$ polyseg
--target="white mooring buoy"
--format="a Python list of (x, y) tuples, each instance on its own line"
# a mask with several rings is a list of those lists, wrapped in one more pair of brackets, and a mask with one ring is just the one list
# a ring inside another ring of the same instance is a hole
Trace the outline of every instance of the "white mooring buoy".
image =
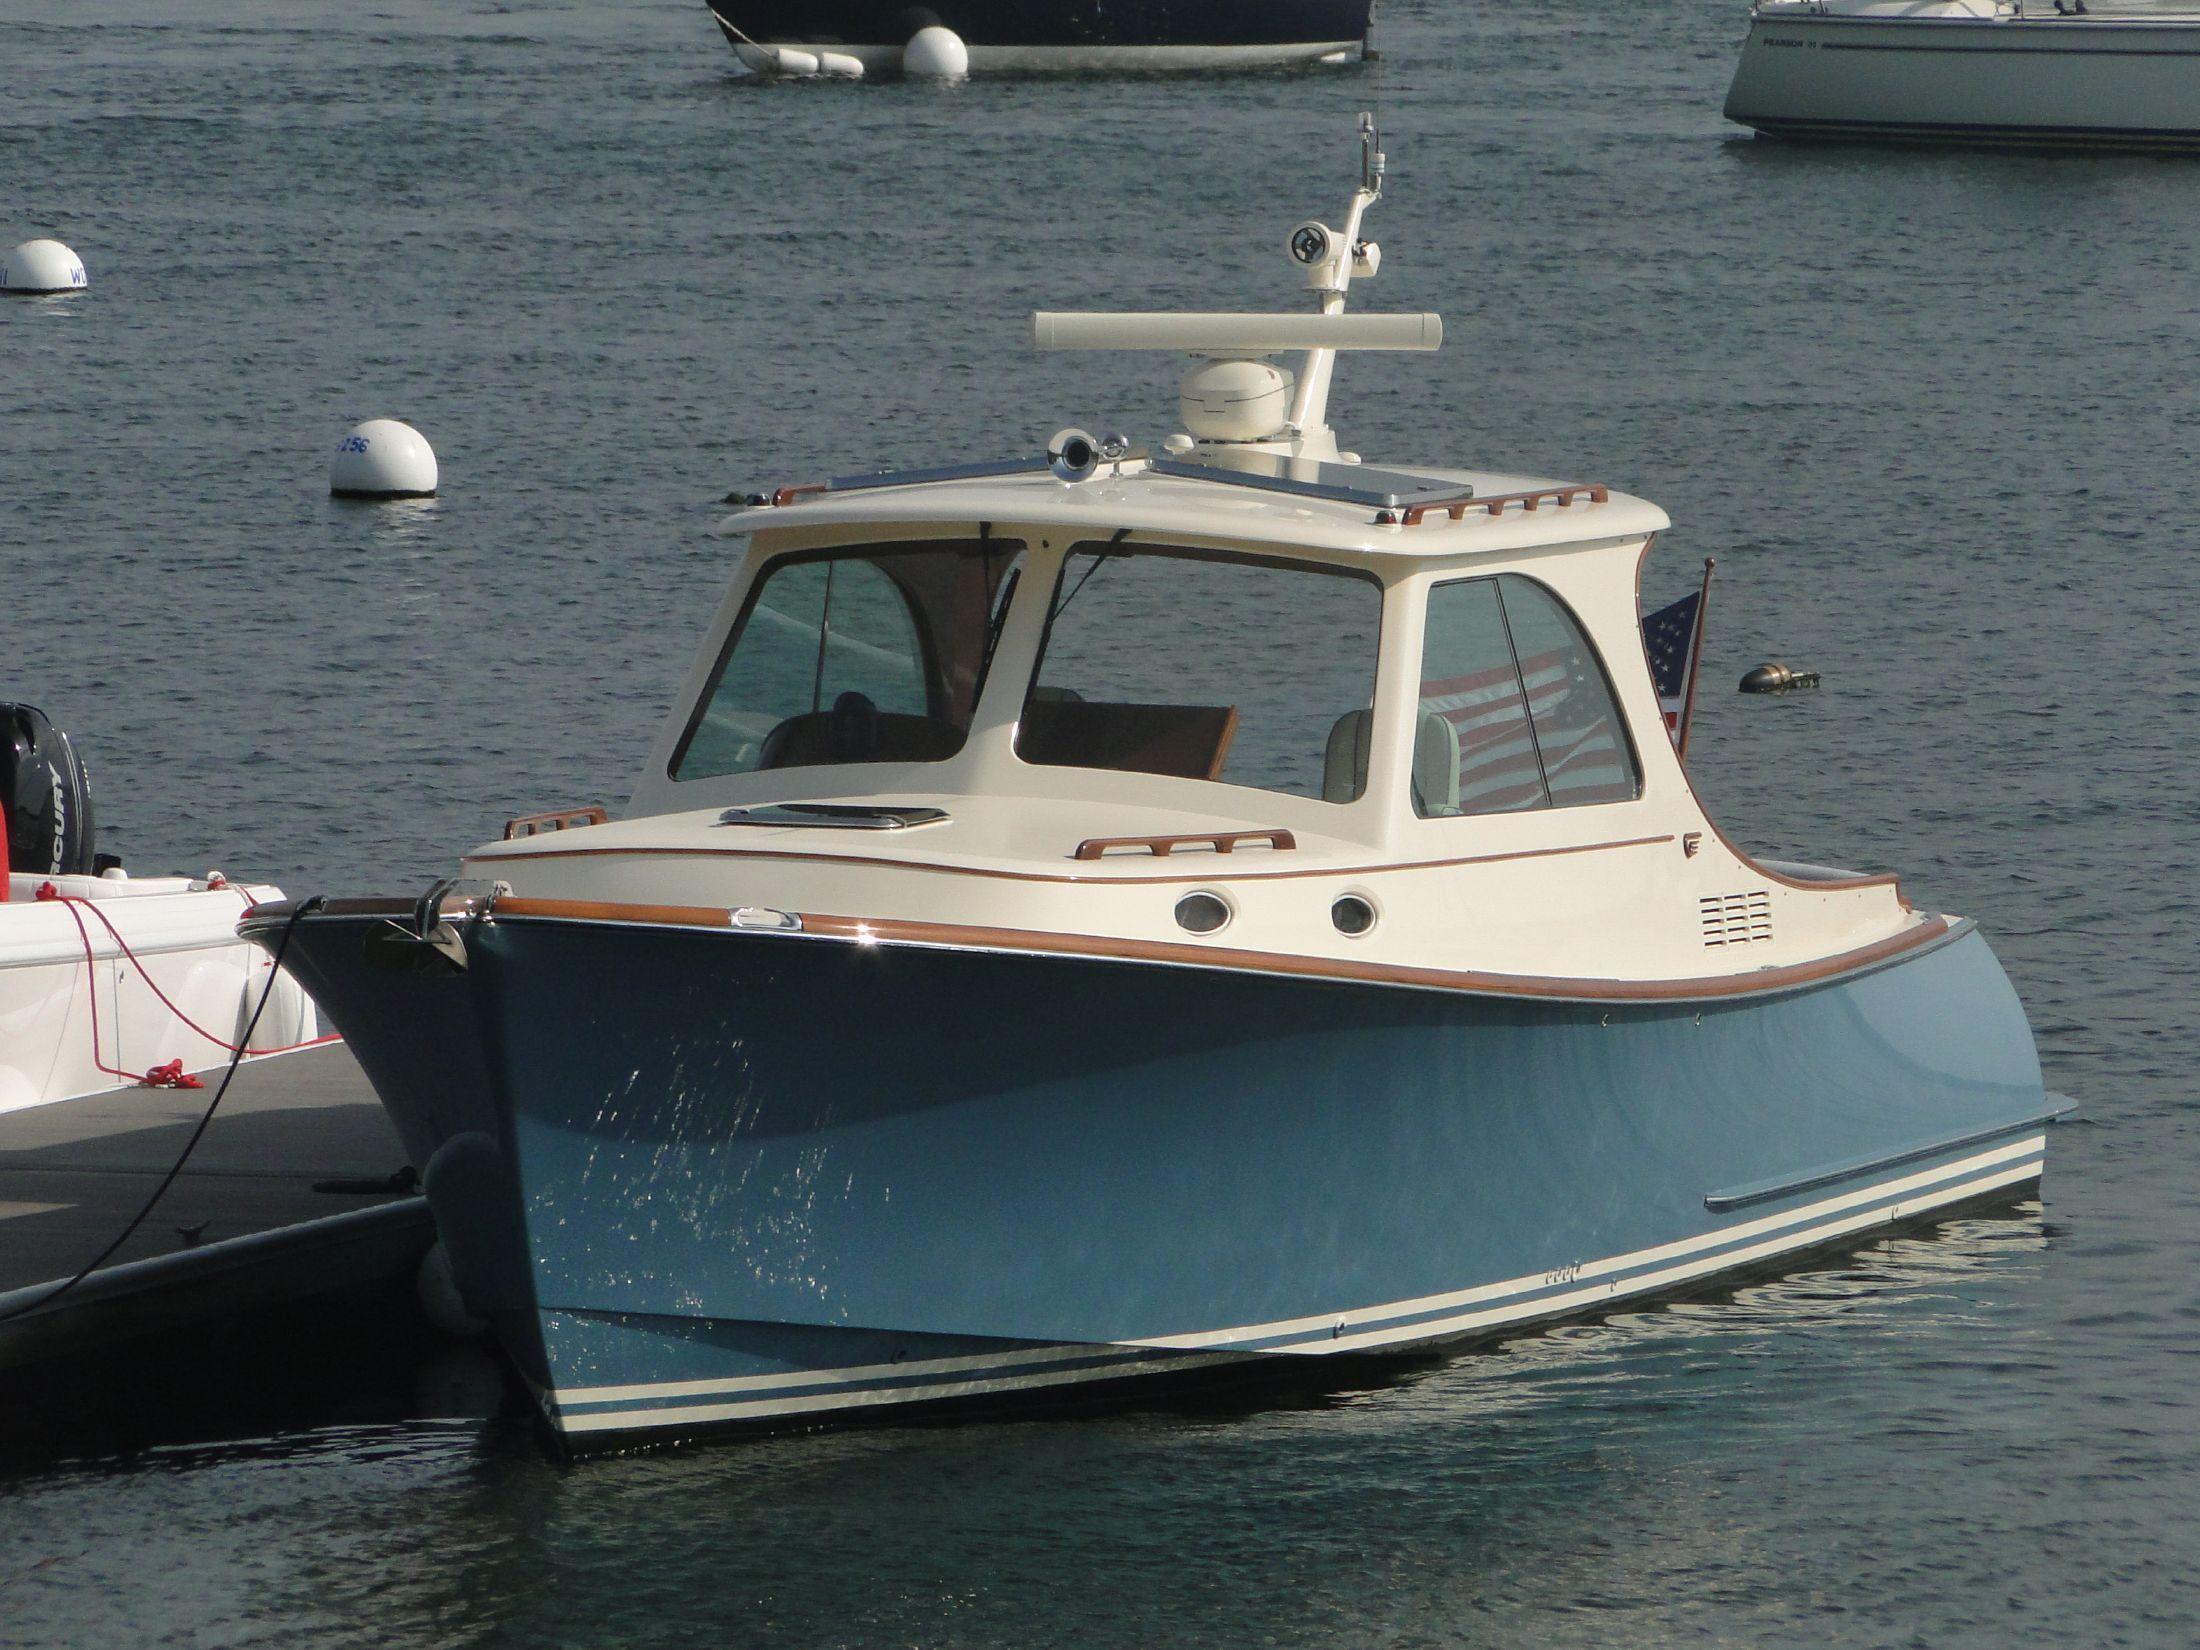
[(431, 446), (419, 432), (406, 423), (390, 419), (373, 419), (354, 425), (339, 443), (329, 469), (331, 496), (353, 498), (409, 498), (435, 495), (438, 485), (438, 464)]
[(969, 55), (965, 43), (954, 31), (934, 23), (918, 29), (905, 45), (902, 56), (903, 73), (910, 77), (945, 80), (958, 80), (968, 77)]
[(19, 243), (0, 263), (0, 291), (23, 294), (48, 294), (84, 290), (88, 284), (84, 265), (72, 249), (57, 240), (42, 238)]

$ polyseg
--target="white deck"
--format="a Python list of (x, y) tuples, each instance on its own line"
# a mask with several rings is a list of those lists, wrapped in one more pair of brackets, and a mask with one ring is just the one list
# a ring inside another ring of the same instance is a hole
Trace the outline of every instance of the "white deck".
[[(256, 901), (281, 899), (281, 890), (268, 886), (216, 886), (183, 878), (10, 877), (0, 912), (0, 1113), (128, 1086), (150, 1068), (180, 1059), (187, 1074), (225, 1065), (268, 981), (270, 958), (235, 932), (241, 912)], [(270, 998), (251, 1046), (262, 1052), (303, 1044), (320, 1035), (312, 1000), (286, 975)], [(48, 883), (90, 906), (36, 899), (37, 888)]]

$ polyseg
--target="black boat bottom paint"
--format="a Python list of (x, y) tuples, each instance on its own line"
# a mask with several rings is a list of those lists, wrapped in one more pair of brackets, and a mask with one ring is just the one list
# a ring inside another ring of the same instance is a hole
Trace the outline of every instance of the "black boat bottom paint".
[(945, 26), (965, 41), (974, 69), (1000, 71), (1082, 68), (1118, 69), (1249, 66), (1359, 55), (1370, 30), (1370, 0), (1074, 0), (1062, 5), (1035, 5), (1023, 0), (945, 0), (933, 7), (879, 0), (708, 0), (727, 41), (835, 49), (863, 58), (869, 68), (895, 66), (902, 47), (920, 27)]
[(1863, 142), (1899, 146), (1975, 146), (2020, 149), (2131, 151), (2182, 153), (2200, 152), (2200, 128), (2175, 130), (2025, 126), (1888, 124), (1859, 121), (1799, 120), (1731, 114), (1727, 117), (1767, 137), (1791, 141)]

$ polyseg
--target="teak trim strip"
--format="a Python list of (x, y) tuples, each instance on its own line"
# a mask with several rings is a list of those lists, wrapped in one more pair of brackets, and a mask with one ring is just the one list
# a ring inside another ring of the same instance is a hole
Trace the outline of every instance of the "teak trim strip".
[[(801, 935), (874, 944), (897, 944), (1170, 964), (1299, 978), (1425, 988), (1520, 998), (1625, 1002), (1700, 1001), (1757, 996), (1823, 982), (1955, 938), (1973, 925), (1936, 917), (1874, 943), (1812, 962), (1711, 978), (1641, 981), (1494, 974), (1120, 938), (800, 912)], [(733, 916), (724, 908), (650, 906), (514, 897), (495, 902), (496, 917), (729, 929)]]
[[(478, 855), (478, 862), (485, 866), (532, 858), (625, 855), (636, 857), (723, 856), (865, 866), (1026, 882), (1116, 886), (1164, 885), (1335, 877), (1348, 880), (1387, 873), (1438, 869), (1667, 844), (1678, 839), (1671, 833), (1630, 839), (1376, 865), (1325, 866), (1307, 869), (1162, 876), (1107, 876), (1062, 872), (1033, 872), (797, 849), (702, 847), (654, 847), (537, 850)], [(1797, 884), (1806, 888), (1835, 885)]]

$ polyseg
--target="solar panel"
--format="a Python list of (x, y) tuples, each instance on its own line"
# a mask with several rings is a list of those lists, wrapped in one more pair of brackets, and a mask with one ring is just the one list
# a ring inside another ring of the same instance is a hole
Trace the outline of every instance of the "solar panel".
[(1288, 458), (1281, 454), (1235, 454), (1228, 464), (1203, 462), (1196, 458), (1155, 458), (1150, 465), (1155, 474), (1202, 480), (1383, 509), (1472, 498), (1472, 488), (1458, 481), (1410, 472)]
[[(1420, 473), (1300, 459), (1266, 453), (1236, 453), (1226, 463), (1197, 456), (1148, 458), (1149, 473), (1387, 510), (1474, 498), (1473, 488), (1458, 481)], [(1027, 473), (1049, 469), (1049, 460), (1044, 454), (983, 462), (832, 477), (820, 491), (840, 492)], [(1127, 461), (1147, 456), (1132, 451)]]
[(826, 484), (826, 490), (834, 492), (980, 478), (1048, 470), (1051, 460), (1044, 454), (1030, 456), (953, 465), (834, 477)]

